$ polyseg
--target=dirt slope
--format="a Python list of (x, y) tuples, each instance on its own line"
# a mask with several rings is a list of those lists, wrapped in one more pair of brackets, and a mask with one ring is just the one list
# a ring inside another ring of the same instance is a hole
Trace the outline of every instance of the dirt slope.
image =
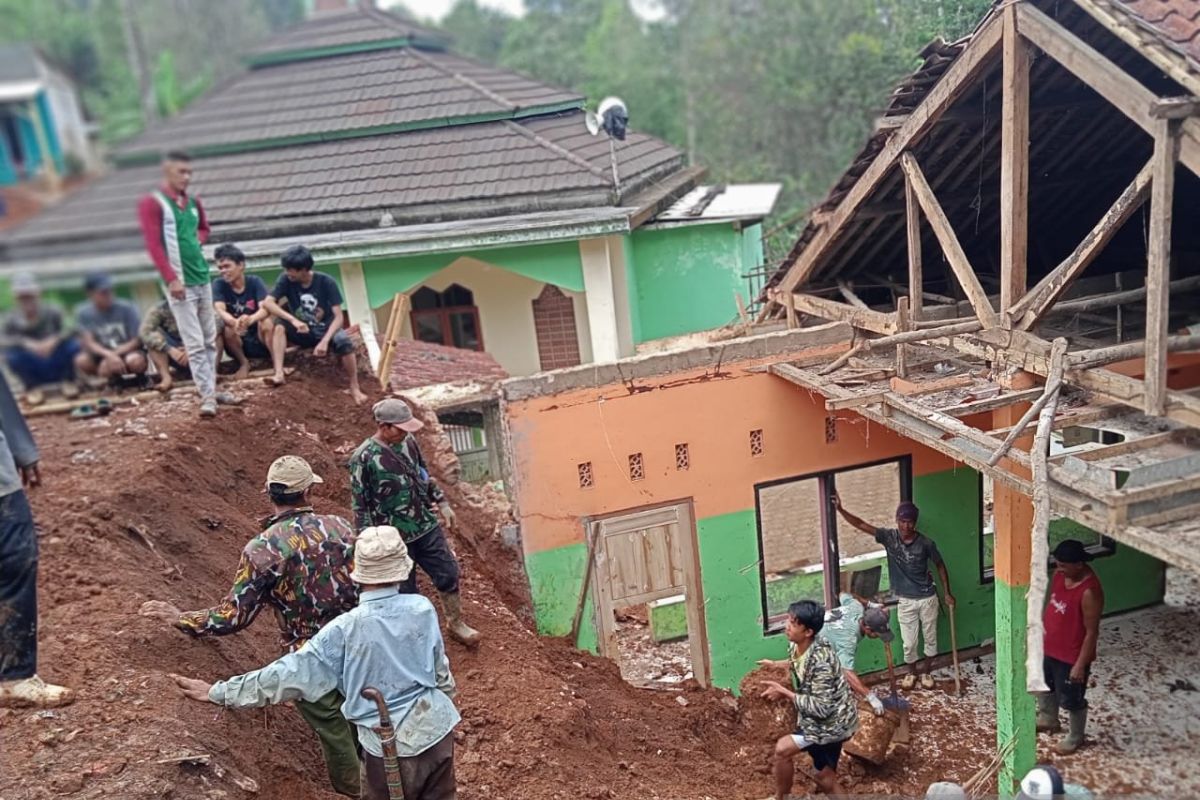
[[(107, 421), (73, 422), (60, 418), (36, 421), (47, 484), (33, 495), (41, 535), (41, 673), (81, 690), (80, 702), (55, 712), (0, 711), (0, 800), (55, 797), (329, 799), (316, 740), (291, 707), (232, 713), (182, 699), (165, 675), (173, 671), (214, 680), (260, 666), (278, 655), (274, 621), (266, 615), (240, 635), (198, 642), (136, 614), (144, 599), (167, 599), (187, 609), (214, 604), (228, 587), (240, 549), (267, 510), (260, 483), (271, 460), (287, 451), (303, 454), (326, 479), (316, 502), (321, 511), (346, 513), (349, 499), (344, 458), (370, 430), (369, 410), (356, 408), (317, 373), (278, 390), (256, 389), (246, 404), (209, 423), (195, 419), (192, 405), (178, 401), (119, 408)], [(471, 536), (456, 540), (464, 565), (465, 612), (487, 639), (476, 653), (448, 644), (460, 692), (459, 775), (463, 798), (761, 798), (770, 788), (764, 769), (768, 749), (757, 738), (750, 747), (731, 699), (719, 692), (688, 691), (682, 706), (673, 695), (634, 689), (621, 681), (616, 666), (533, 635), (520, 560), (502, 544), (493, 526), (503, 520), (502, 501), (460, 486), (447, 487)], [(209, 756), (206, 764), (159, 762), (195, 754)], [(453, 458), (438, 457), (434, 473), (452, 471)]]

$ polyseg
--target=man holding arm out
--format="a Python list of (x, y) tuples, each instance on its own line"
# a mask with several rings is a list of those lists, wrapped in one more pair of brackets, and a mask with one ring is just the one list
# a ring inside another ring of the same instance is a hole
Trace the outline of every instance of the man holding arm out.
[(942, 583), (947, 607), (952, 611), (955, 604), (945, 563), (935, 543), (916, 529), (919, 511), (916, 505), (907, 501), (900, 503), (896, 509), (896, 528), (879, 528), (868, 523), (844, 509), (838, 495), (834, 492), (832, 499), (835, 510), (852, 526), (870, 535), (886, 549), (890, 587), (898, 598), (898, 615), (905, 659), (913, 671), (901, 680), (901, 687), (908, 689), (914, 687), (918, 673), (923, 688), (932, 689), (935, 684), (924, 663), (918, 656), (919, 636), (924, 635), (924, 654), (927, 660), (938, 654), (937, 637), (938, 601), (936, 589), (930, 570), (930, 564), (935, 566)]

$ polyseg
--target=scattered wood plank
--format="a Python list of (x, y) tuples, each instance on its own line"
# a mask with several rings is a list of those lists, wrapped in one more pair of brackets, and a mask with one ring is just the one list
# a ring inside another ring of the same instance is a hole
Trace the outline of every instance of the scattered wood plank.
[(1042, 395), (1042, 387), (1028, 389), (1006, 393), (987, 398), (961, 403), (956, 405), (939, 408), (938, 411), (956, 417), (962, 417), (1006, 407), (1017, 403), (1031, 401)]
[(806, 294), (792, 294), (792, 301), (798, 311), (830, 321), (845, 321), (854, 327), (882, 334), (890, 334), (896, 331), (895, 315), (873, 310), (868, 308), (861, 308), (814, 295)]
[[(1052, 403), (1056, 407), (1057, 399), (1063, 380), (1064, 361), (1068, 344), (1065, 338), (1055, 339), (1050, 361), (1050, 372), (1042, 395), (1019, 420), (999, 447), (988, 460), (989, 466), (994, 466), (1008, 453), (1012, 445), (1034, 418), (1038, 416), (1044, 408)], [(1053, 422), (1053, 413), (1047, 423), (1047, 437)]]
[(939, 392), (962, 387), (970, 385), (974, 380), (971, 375), (965, 374), (921, 382), (915, 382), (904, 379), (898, 376), (892, 378), (890, 383), (892, 391), (909, 397)]

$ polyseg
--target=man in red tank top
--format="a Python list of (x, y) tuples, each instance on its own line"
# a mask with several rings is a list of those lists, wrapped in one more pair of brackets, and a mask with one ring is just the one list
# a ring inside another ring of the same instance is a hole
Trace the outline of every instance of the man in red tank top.
[(1044, 634), (1044, 676), (1050, 691), (1038, 696), (1037, 730), (1051, 732), (1059, 730), (1059, 708), (1065, 709), (1069, 716), (1069, 732), (1054, 748), (1061, 754), (1072, 754), (1083, 744), (1088, 705), (1085, 697), (1090, 668), (1096, 657), (1099, 626), (1104, 601), (1103, 590), (1098, 578), (1087, 562), (1093, 559), (1079, 540), (1069, 539), (1060, 543), (1053, 552), (1057, 567), (1052, 579), (1048, 601), (1043, 614)]

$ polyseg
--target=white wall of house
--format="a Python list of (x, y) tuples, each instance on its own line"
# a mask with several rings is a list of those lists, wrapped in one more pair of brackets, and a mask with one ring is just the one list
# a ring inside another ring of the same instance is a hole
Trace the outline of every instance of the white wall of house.
[[(484, 347), (511, 376), (523, 376), (541, 371), (531, 302), (542, 292), (544, 284), (474, 258), (462, 257), (409, 291), (410, 296), (423, 286), (440, 293), (456, 283), (471, 291), (478, 309)], [(562, 292), (573, 299), (580, 353), (583, 363), (589, 363), (592, 359), (586, 301), (583, 294), (563, 288)], [(412, 337), (411, 316), (405, 323), (405, 335)], [(446, 381), (453, 381), (455, 376), (447, 376)]]
[(57, 70), (44, 64), (39, 64), (51, 112), (53, 125), (63, 152), (72, 154), (80, 160), (86, 169), (93, 170), (98, 166), (95, 153), (89, 137), (88, 124), (84, 116), (77, 89), (70, 79)]

